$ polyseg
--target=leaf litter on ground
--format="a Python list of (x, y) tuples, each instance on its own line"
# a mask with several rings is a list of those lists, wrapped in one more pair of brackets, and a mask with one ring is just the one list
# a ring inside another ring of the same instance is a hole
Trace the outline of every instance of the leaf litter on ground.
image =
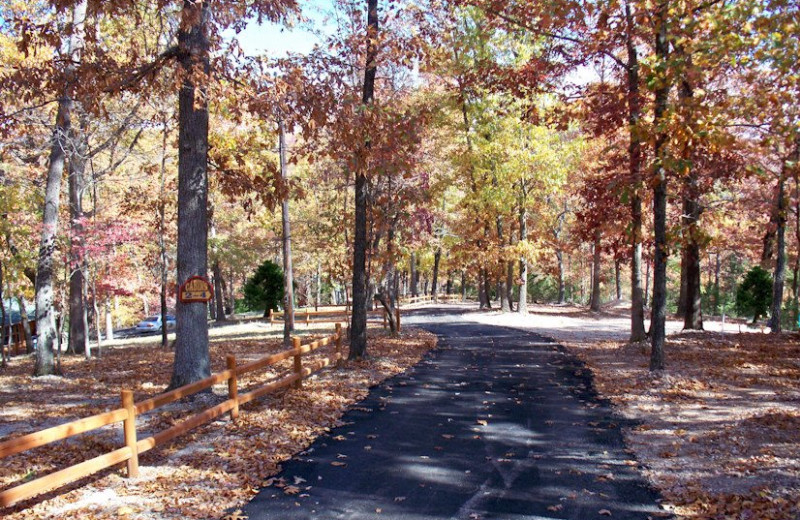
[[(370, 336), (367, 360), (347, 364), (343, 370), (326, 369), (303, 382), (303, 389), (279, 391), (242, 407), (239, 419), (233, 423), (224, 416), (140, 457), (140, 478), (124, 479), (124, 464), (2, 511), (4, 520), (79, 518), (90, 520), (125, 518), (129, 520), (217, 519), (227, 512), (246, 503), (261, 487), (280, 486), (285, 493), (301, 492), (296, 480), (292, 486), (283, 479), (271, 478), (281, 470), (281, 463), (307, 448), (316, 437), (341, 424), (342, 414), (365, 397), (371, 387), (417, 363), (436, 343), (436, 337), (426, 332), (409, 328), (396, 338), (376, 329)], [(153, 344), (105, 349), (102, 357), (88, 361), (72, 356), (63, 356), (64, 377), (32, 378), (32, 358), (13, 358), (9, 367), (0, 374), (0, 401), (4, 402), (0, 422), (0, 436), (3, 440), (118, 407), (121, 389), (133, 390), (138, 401), (154, 395), (168, 386), (173, 352)], [(120, 447), (122, 440), (121, 426), (116, 425), (4, 459), (0, 465), (0, 490)], [(215, 386), (212, 393), (194, 401), (166, 406), (164, 412), (136, 417), (140, 440), (228, 397), (226, 384)], [(212, 372), (225, 370), (225, 355), (234, 354), (240, 364), (283, 350), (279, 338), (214, 342), (211, 347)], [(240, 380), (240, 392), (264, 383), (291, 367), (291, 360), (259, 374)], [(325, 348), (310, 355), (309, 363), (330, 354)], [(229, 518), (245, 518), (235, 511)]]

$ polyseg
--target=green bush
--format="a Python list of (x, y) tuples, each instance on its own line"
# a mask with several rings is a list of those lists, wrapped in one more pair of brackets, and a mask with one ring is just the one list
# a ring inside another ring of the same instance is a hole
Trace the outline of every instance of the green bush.
[(752, 323), (756, 323), (760, 318), (766, 315), (771, 304), (772, 298), (772, 278), (770, 274), (761, 267), (757, 265), (750, 269), (745, 276), (742, 282), (738, 287), (736, 293), (736, 311), (741, 316), (753, 316)]
[(528, 280), (528, 294), (529, 300), (541, 302), (543, 301), (552, 302), (556, 301), (558, 297), (558, 282), (556, 278), (547, 274), (532, 273)]
[(281, 268), (276, 264), (268, 260), (258, 267), (255, 273), (246, 283), (243, 289), (244, 293), (245, 304), (251, 309), (264, 309), (264, 316), (268, 315), (270, 309), (278, 310), (284, 296), (283, 279), (283, 273)]

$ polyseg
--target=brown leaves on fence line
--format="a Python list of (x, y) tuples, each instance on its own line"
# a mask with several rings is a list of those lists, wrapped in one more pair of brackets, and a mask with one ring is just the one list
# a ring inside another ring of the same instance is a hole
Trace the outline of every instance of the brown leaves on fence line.
[[(327, 369), (304, 381), (302, 390), (280, 391), (243, 406), (240, 418), (233, 424), (227, 416), (188, 433), (170, 444), (140, 456), (140, 478), (124, 479), (124, 465), (2, 511), (4, 520), (65, 518), (150, 520), (195, 518), (214, 519), (249, 500), (266, 479), (280, 470), (280, 464), (309, 445), (317, 436), (338, 425), (345, 410), (367, 395), (369, 387), (410, 367), (437, 343), (434, 335), (410, 328), (395, 338), (377, 330), (370, 332), (369, 360), (347, 364), (343, 370)], [(66, 377), (30, 378), (32, 360), (16, 358), (8, 370), (0, 374), (0, 400), (4, 403), (0, 420), (0, 440), (20, 435), (120, 406), (119, 391), (123, 388), (134, 390), (138, 401), (156, 394), (168, 385), (173, 352), (150, 345), (107, 350), (102, 358), (86, 362), (74, 357), (64, 357)], [(120, 424), (1, 460), (0, 467), (0, 490), (122, 446)], [(140, 439), (227, 398), (227, 386), (222, 384), (191, 402), (168, 405), (159, 414), (144, 414), (136, 419)], [(225, 355), (234, 354), (240, 364), (284, 349), (278, 339), (216, 342), (211, 348), (212, 372), (225, 369)], [(239, 381), (241, 393), (291, 368), (291, 359), (258, 375), (248, 374)], [(303, 358), (304, 364), (331, 355), (332, 345)]]
[(646, 474), (661, 491), (679, 517), (699, 520), (768, 518), (772, 520), (794, 520), (800, 517), (800, 350), (800, 337), (796, 334), (769, 335), (756, 333), (728, 334), (705, 332), (688, 332), (667, 337), (667, 370), (660, 374), (649, 373), (647, 347), (617, 342), (572, 341), (566, 343), (593, 371), (598, 392), (612, 401), (623, 415), (636, 421), (639, 425), (626, 429), (626, 440), (644, 466)]

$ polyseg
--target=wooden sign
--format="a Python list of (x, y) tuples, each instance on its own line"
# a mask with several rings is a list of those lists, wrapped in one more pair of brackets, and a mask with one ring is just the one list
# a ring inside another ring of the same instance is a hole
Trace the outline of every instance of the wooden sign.
[(191, 276), (184, 284), (180, 286), (178, 293), (179, 299), (182, 303), (206, 303), (213, 299), (213, 289), (209, 281), (203, 277), (199, 276)]

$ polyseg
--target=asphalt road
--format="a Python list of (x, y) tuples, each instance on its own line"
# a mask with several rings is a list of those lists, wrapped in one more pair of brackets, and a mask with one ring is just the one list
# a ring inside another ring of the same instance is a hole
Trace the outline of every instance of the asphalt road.
[(297, 483), (298, 494), (288, 495), (276, 486), (264, 488), (243, 511), (251, 520), (282, 519), (407, 519), (645, 519), (666, 516), (657, 504), (658, 496), (632, 466), (632, 456), (625, 451), (620, 431), (623, 422), (593, 393), (589, 371), (559, 346), (536, 334), (466, 322), (437, 320), (422, 326), (440, 336), (439, 348), (412, 370), (375, 387), (367, 399), (345, 415), (346, 425), (317, 440), (310, 449), (286, 464), (281, 475), (289, 485)]

